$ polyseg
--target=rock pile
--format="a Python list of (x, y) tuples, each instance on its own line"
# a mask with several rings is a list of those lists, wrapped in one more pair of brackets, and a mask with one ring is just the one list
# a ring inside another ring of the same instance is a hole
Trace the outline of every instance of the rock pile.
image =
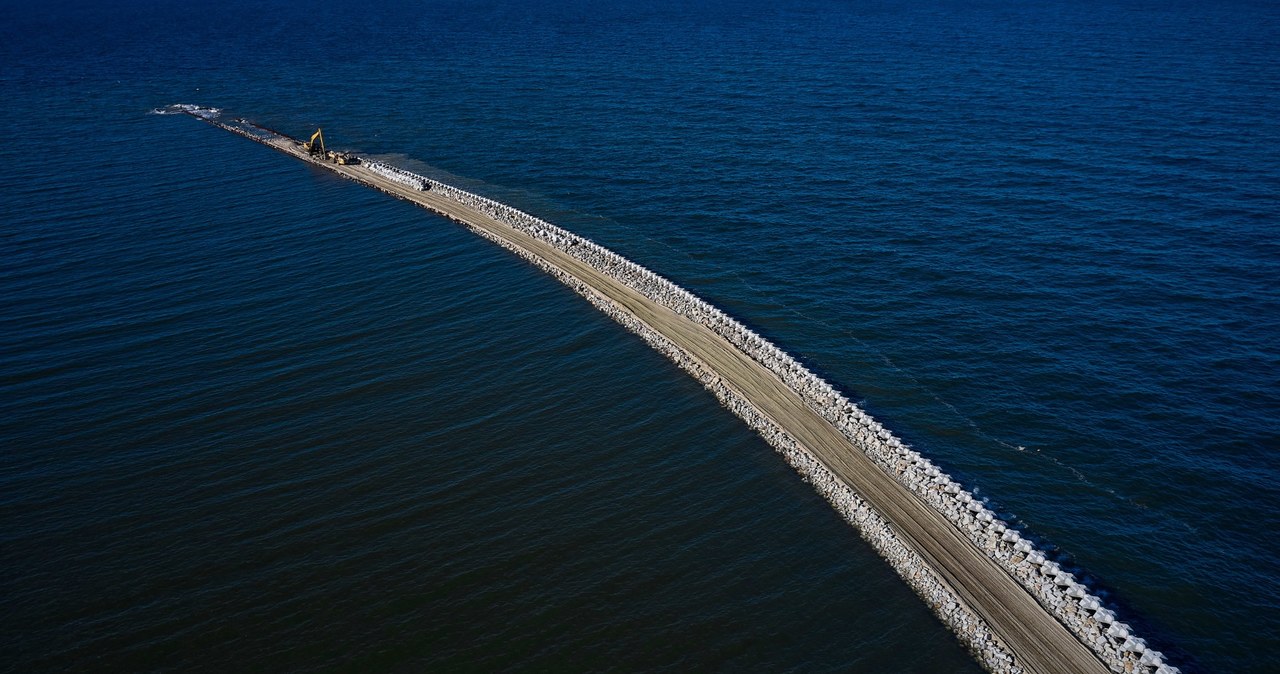
[(429, 182), (420, 176), (383, 162), (373, 161), (364, 161), (365, 167), (389, 180), (411, 187), (420, 191), (430, 190)]

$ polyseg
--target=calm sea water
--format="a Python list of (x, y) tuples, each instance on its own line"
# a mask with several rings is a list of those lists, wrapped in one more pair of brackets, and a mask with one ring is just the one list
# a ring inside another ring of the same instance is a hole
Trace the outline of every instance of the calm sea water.
[(147, 113), (171, 102), (210, 104), (298, 135), (322, 125), (331, 144), (383, 155), (503, 200), (611, 246), (710, 299), (813, 365), (890, 426), (1075, 563), (1186, 670), (1272, 672), (1279, 641), (1280, 413), (1280, 11), (1274, 3), (1226, 2), (662, 2), (70, 2), (6, 3), (0, 29), (0, 210), (0, 668), (8, 670), (717, 670), (976, 672), (961, 648), (885, 565), (767, 447), (683, 374), (552, 280), (450, 223), (186, 118)]

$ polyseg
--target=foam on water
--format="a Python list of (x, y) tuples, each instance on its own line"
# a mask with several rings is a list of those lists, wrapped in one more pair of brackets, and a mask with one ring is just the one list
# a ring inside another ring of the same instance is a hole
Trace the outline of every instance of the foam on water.
[(191, 115), (208, 120), (215, 120), (221, 116), (222, 110), (218, 108), (188, 104), (172, 104), (164, 107), (152, 109), (149, 114), (164, 115), (186, 114)]

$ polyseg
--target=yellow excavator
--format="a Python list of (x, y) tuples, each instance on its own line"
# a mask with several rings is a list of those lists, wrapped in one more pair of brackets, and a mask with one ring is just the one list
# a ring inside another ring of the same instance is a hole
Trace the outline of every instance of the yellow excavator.
[(309, 155), (315, 156), (316, 155), (325, 156), (325, 150), (322, 129), (318, 129), (311, 137), (309, 141), (303, 143), (303, 149), (307, 151)]
[(343, 165), (352, 164), (356, 163), (356, 158), (352, 154), (345, 152), (330, 151), (325, 148), (322, 129), (318, 128), (316, 132), (311, 136), (309, 141), (303, 143), (302, 147), (310, 156), (317, 156), (322, 160), (330, 161), (336, 164)]

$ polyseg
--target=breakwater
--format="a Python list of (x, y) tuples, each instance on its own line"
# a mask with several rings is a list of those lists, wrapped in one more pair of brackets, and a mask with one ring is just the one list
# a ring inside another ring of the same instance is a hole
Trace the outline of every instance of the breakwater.
[[(451, 218), (550, 273), (691, 374), (771, 444), (877, 550), (990, 671), (1094, 671), (1055, 659), (1059, 651), (1037, 652), (1035, 639), (1056, 640), (1044, 630), (1025, 637), (1011, 627), (1027, 614), (1001, 611), (1005, 599), (987, 597), (978, 590), (1001, 575), (963, 575), (978, 556), (1016, 585), (1110, 671), (1170, 674), (1177, 671), (1138, 637), (1097, 596), (945, 472), (893, 434), (792, 357), (713, 306), (652, 271), (582, 237), (506, 205), (376, 160), (363, 160), (359, 166), (338, 166), (315, 161), (298, 151), (295, 140), (243, 122), (223, 123), (213, 115), (199, 115), (202, 119)], [(961, 549), (932, 539), (963, 540), (964, 558), (950, 553)], [(793, 398), (803, 404), (803, 411), (786, 406)], [(927, 505), (929, 517), (913, 507)], [(935, 520), (947, 523), (945, 532), (934, 524)]]

